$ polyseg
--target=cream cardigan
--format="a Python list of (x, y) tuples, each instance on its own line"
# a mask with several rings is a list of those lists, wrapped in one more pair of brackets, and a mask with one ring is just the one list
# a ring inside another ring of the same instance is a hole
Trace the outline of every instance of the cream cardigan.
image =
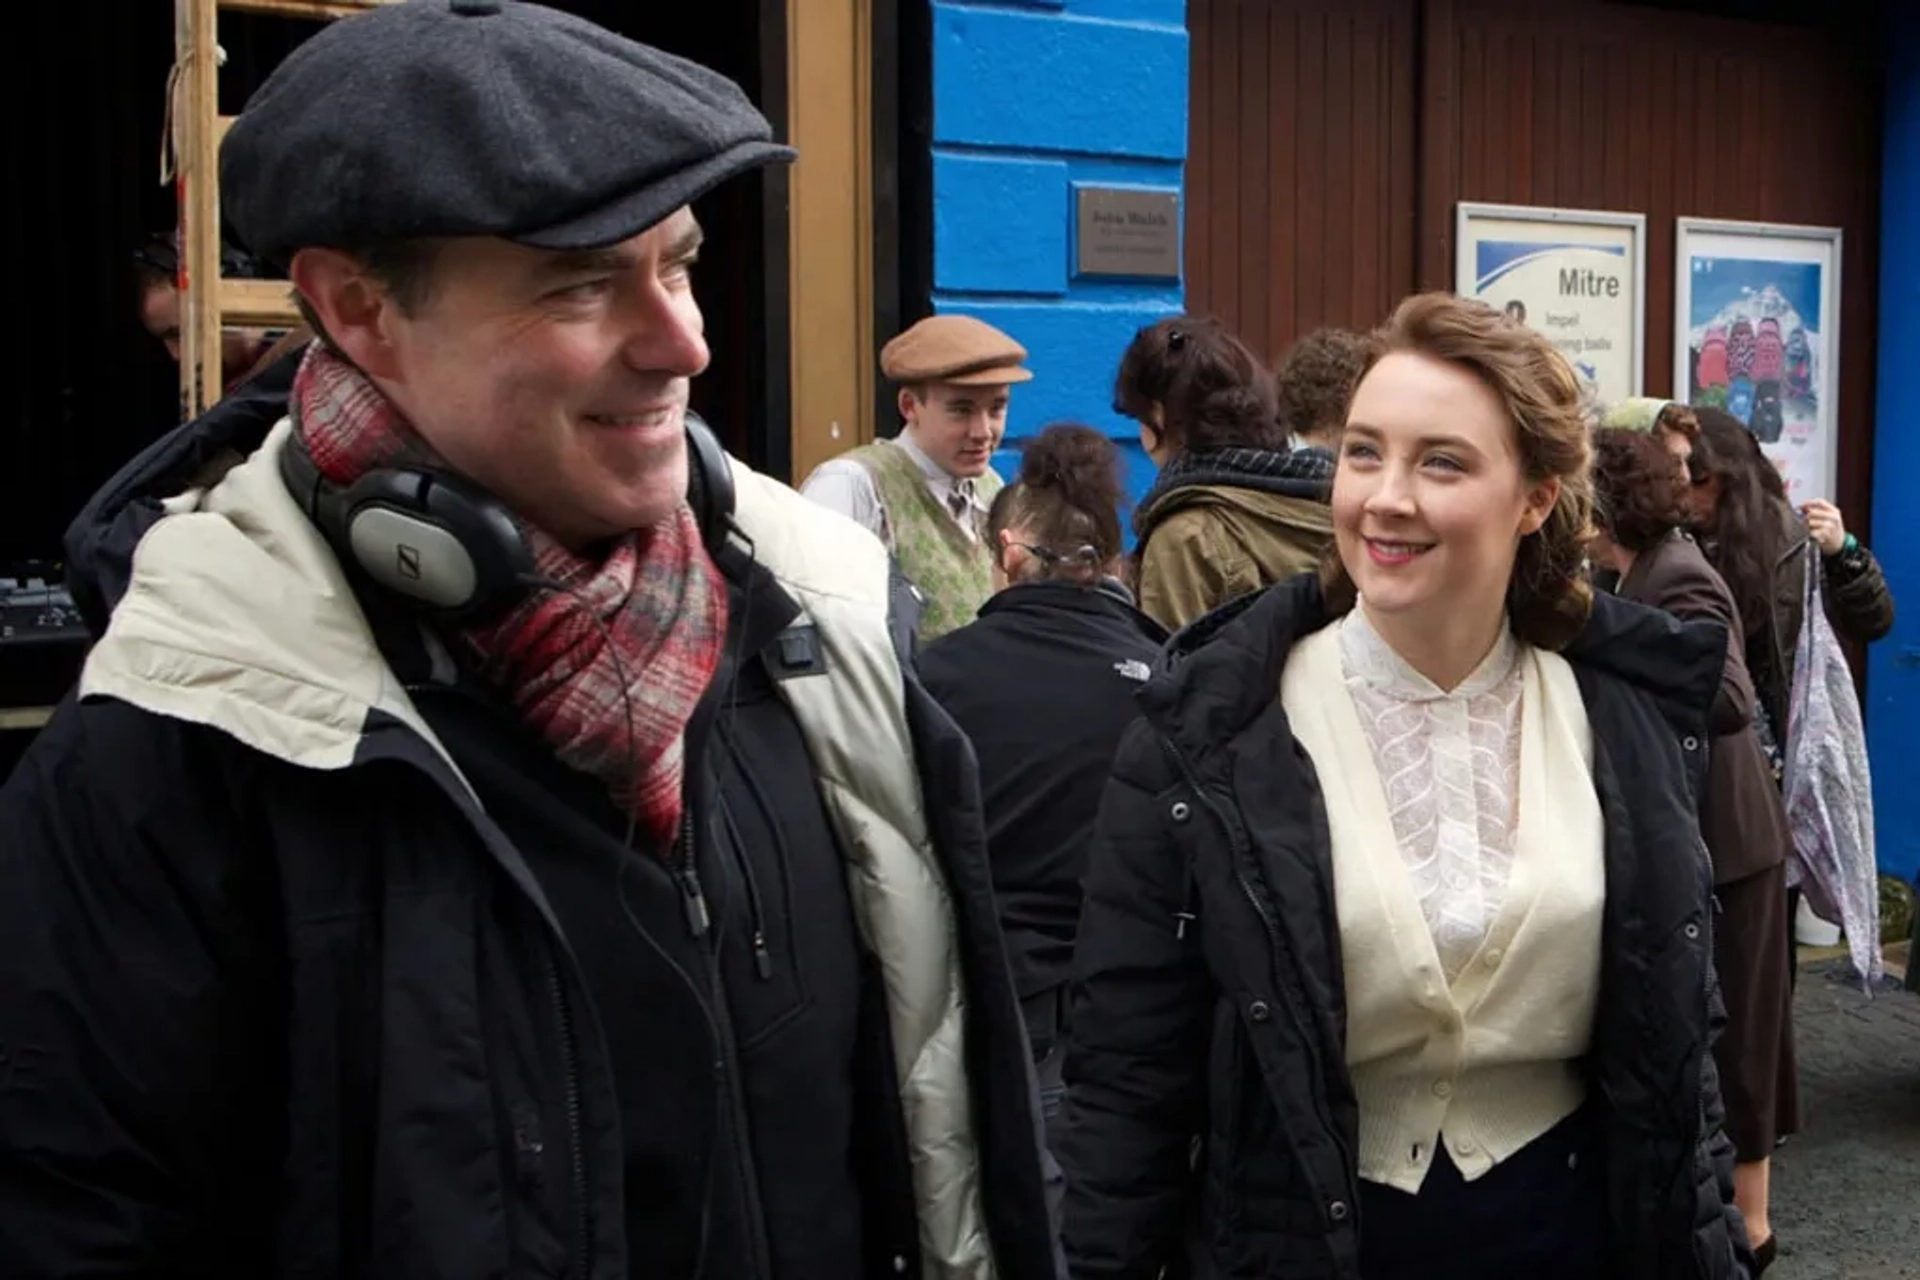
[(1411, 1193), (1419, 1191), (1440, 1140), (1467, 1181), (1475, 1180), (1577, 1109), (1586, 1095), (1577, 1060), (1589, 1046), (1598, 986), (1604, 885), (1603, 822), (1591, 774), (1592, 734), (1573, 672), (1560, 656), (1529, 647), (1524, 649), (1518, 825), (1508, 886), (1480, 950), (1449, 986), (1394, 835), (1380, 775), (1341, 666), (1338, 627), (1327, 627), (1295, 645), (1283, 674), (1281, 696), (1295, 735), (1315, 763), (1329, 822), (1347, 1005), (1347, 1057), (1359, 1105), (1359, 1176)]

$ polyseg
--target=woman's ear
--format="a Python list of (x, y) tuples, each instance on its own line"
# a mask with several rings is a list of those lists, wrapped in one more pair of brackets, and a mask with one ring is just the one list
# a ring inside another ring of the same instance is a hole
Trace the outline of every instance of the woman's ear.
[(1528, 493), (1519, 528), (1519, 534), (1524, 537), (1537, 532), (1543, 527), (1555, 507), (1562, 488), (1562, 483), (1558, 477), (1549, 477), (1532, 488)]

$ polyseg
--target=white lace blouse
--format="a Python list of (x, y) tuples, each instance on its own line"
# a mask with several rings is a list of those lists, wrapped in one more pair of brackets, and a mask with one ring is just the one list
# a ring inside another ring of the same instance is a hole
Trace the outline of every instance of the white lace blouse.
[(1401, 659), (1356, 608), (1340, 623), (1341, 666), (1384, 788), (1398, 846), (1447, 979), (1454, 980), (1479, 948), (1505, 896), (1515, 855), (1524, 685), (1518, 643), (1504, 625), (1495, 646), (1472, 673), (1452, 691), (1444, 691)]

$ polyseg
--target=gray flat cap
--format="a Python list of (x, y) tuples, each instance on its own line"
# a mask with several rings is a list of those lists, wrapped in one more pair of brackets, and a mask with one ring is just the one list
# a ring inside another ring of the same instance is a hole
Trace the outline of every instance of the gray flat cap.
[(222, 211), (236, 239), (255, 255), (282, 269), (297, 249), (310, 246), (356, 247), (377, 240), (471, 235), (498, 236), (541, 248), (582, 249), (612, 245), (639, 233), (732, 176), (795, 156), (772, 140), (768, 123), (734, 82), (704, 67), (629, 40), (577, 17), (517, 0), (408, 0), (332, 23), (297, 48), (254, 94), (221, 145)]

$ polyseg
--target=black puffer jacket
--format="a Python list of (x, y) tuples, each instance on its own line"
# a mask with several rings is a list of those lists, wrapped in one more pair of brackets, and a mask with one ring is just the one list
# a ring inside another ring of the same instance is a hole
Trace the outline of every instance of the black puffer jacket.
[[(1184, 1259), (1195, 1277), (1359, 1280), (1358, 1107), (1344, 1060), (1346, 1007), (1326, 819), (1311, 764), (1293, 737), (1276, 692), (1292, 644), (1327, 622), (1315, 579), (1303, 575), (1212, 615), (1173, 640), (1168, 669), (1141, 694), (1144, 717), (1123, 740), (1099, 822), (1079, 940), (1067, 1066), (1065, 1246), (1074, 1277), (1153, 1277)], [(1731, 1150), (1721, 1132), (1718, 1086), (1708, 1048), (1712, 1021), (1709, 872), (1693, 813), (1681, 737), (1699, 738), (1718, 680), (1725, 633), (1603, 596), (1571, 660), (1595, 735), (1595, 779), (1607, 828), (1602, 974), (1588, 1074), (1603, 1113), (1612, 1255), (1607, 1274), (1639, 1280), (1742, 1280), (1748, 1266), (1744, 1229), (1731, 1205)], [(1194, 1136), (1204, 1138), (1197, 1172), (1190, 1154)]]
[[(629, 1280), (630, 1276), (846, 1278), (970, 1274), (983, 1253), (1008, 1280), (1052, 1280), (1055, 1273), (1025, 1037), (994, 912), (971, 748), (910, 675), (885, 680), (904, 638), (886, 634), (886, 563), (841, 552), (811, 505), (742, 471), (739, 518), (763, 548), (716, 553), (731, 599), (728, 655), (688, 733), (688, 821), (674, 850), (626, 848), (605, 789), (570, 771), (404, 618), (349, 595), (261, 443), (283, 405), (239, 396), (152, 448), (106, 488), (74, 535), (77, 597), (106, 629), (88, 663), (89, 697), (64, 704), (0, 794), (0, 1274), (11, 1280), (86, 1276)], [(910, 881), (893, 878), (897, 898), (937, 906), (910, 925), (950, 945), (933, 958), (953, 997), (941, 1008), (894, 996), (901, 971), (935, 972), (881, 903), (864, 938), (849, 919), (862, 876), (892, 877), (902, 859), (859, 859), (899, 817), (868, 801), (863, 831), (828, 822), (829, 782), (802, 730), (860, 695), (833, 672), (864, 673), (886, 715), (847, 711), (892, 775), (918, 812)], [(940, 1105), (968, 1104), (971, 1124), (922, 1136), (902, 1061), (949, 1084)], [(191, 513), (162, 519), (158, 501), (224, 451), (251, 456)], [(842, 594), (776, 556), (781, 541), (813, 548)], [(956, 1037), (925, 1053), (893, 1029), (938, 1025)], [(833, 600), (863, 602), (857, 619), (825, 612)], [(788, 626), (805, 599), (814, 603), (805, 631)]]
[(1138, 610), (1121, 584), (1082, 585), (1061, 581), (1032, 581), (1007, 588), (983, 605), (975, 621), (937, 640), (920, 656), (920, 675), (926, 687), (970, 739), (978, 757), (995, 891), (1019, 995), (1025, 1000), (1067, 981), (1092, 824), (1119, 738), (1136, 714), (1133, 700), (1159, 657), (1167, 633)]

